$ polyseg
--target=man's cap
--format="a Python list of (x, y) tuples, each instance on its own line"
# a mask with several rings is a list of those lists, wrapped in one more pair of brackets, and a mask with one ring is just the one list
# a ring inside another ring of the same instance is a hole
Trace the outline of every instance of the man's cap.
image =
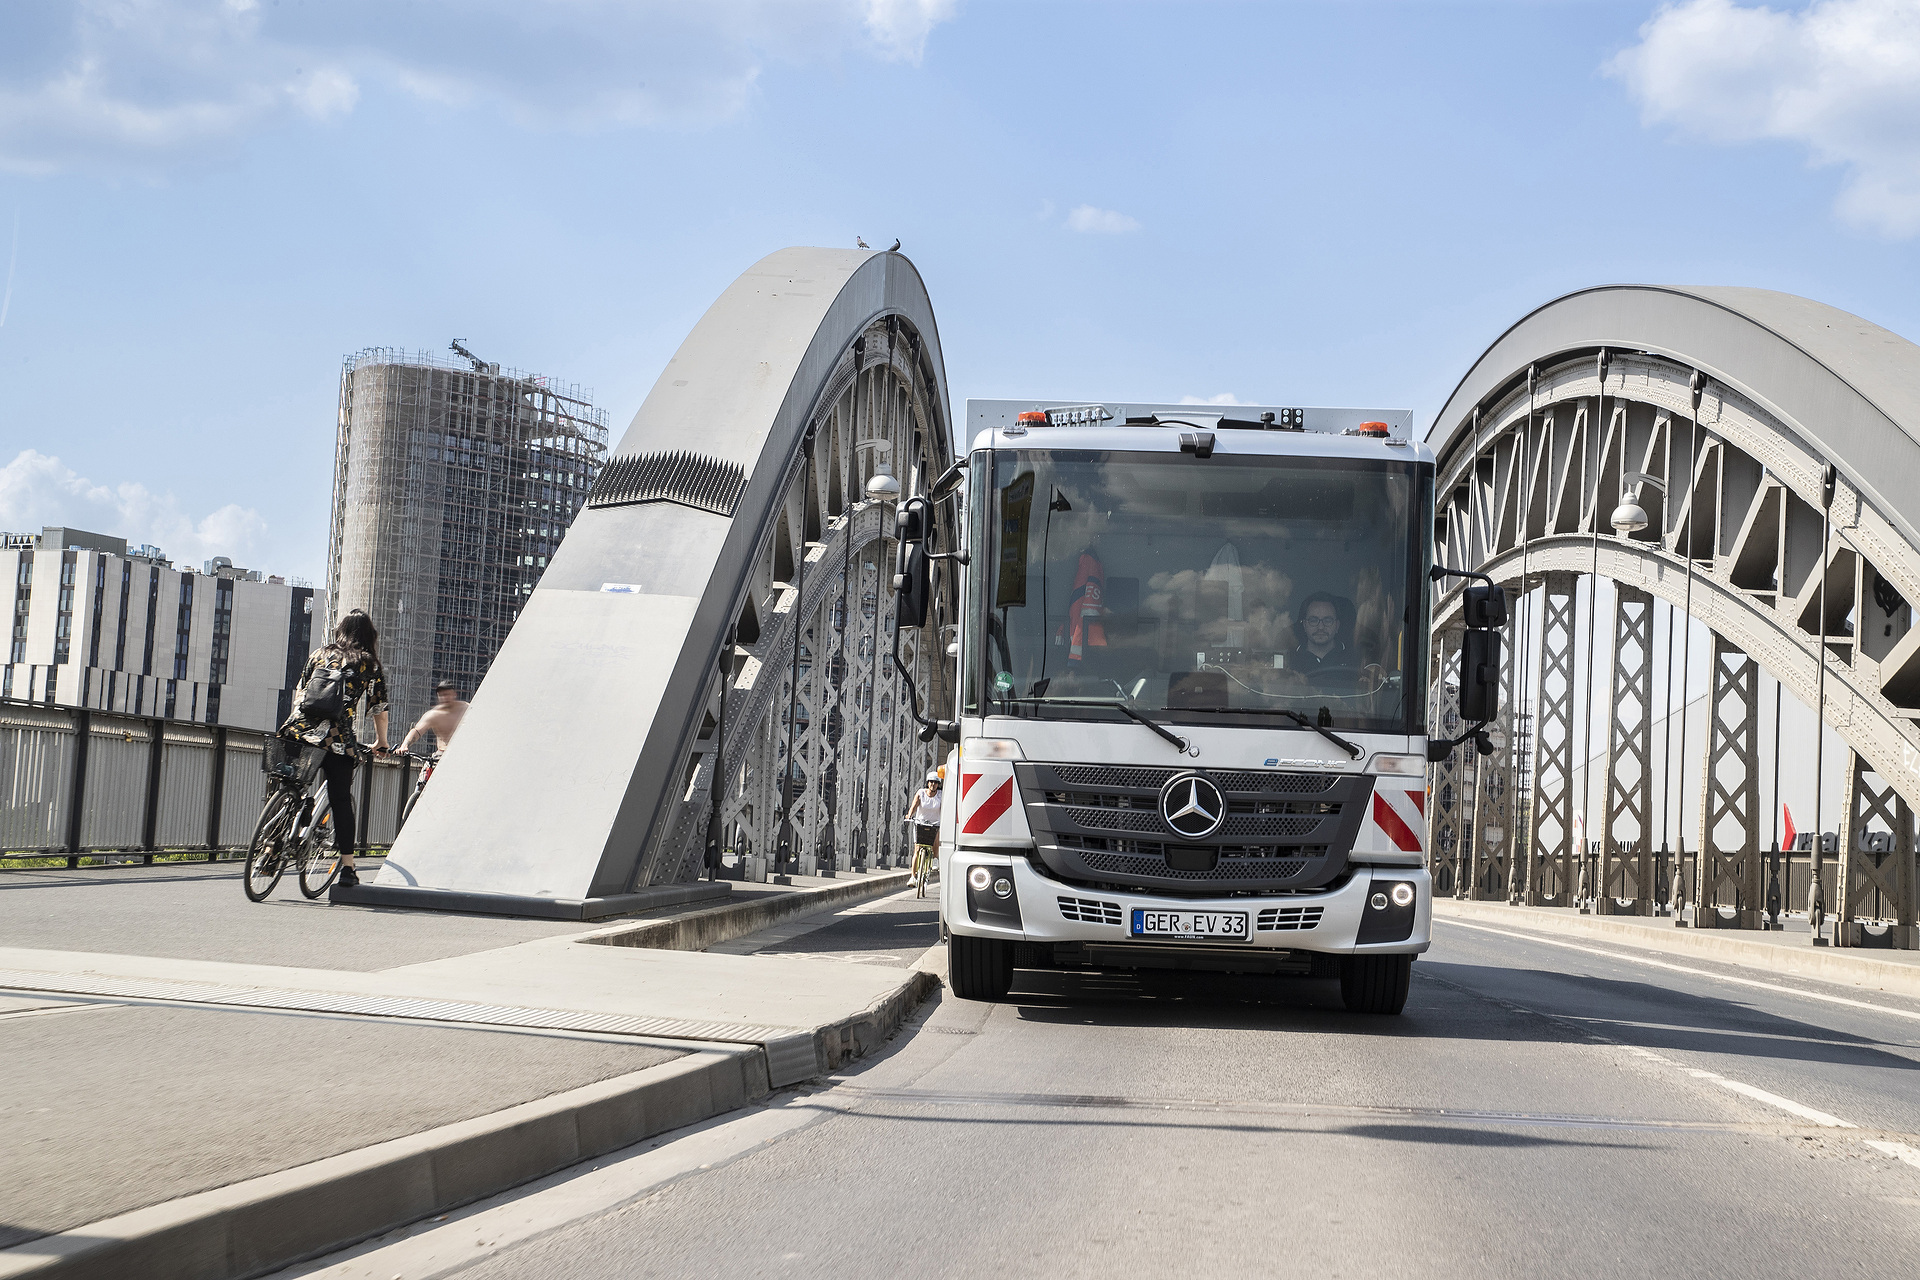
[(929, 771), (926, 776), (926, 781), (931, 782), (937, 782), (941, 780), (938, 773), (934, 771)]
[(457, 683), (450, 679), (443, 679), (435, 684), (434, 689), (435, 692), (448, 691), (458, 691), (459, 687)]

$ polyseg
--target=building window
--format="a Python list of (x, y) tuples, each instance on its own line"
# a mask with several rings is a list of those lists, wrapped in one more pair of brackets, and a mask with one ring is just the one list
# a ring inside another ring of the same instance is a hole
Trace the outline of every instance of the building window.
[(22, 551), (16, 577), (15, 609), (11, 633), (10, 662), (24, 663), (26, 659), (26, 644), (28, 617), (30, 609), (33, 563), (31, 551)]
[(58, 666), (48, 666), (44, 698), (45, 704), (50, 706), (55, 704), (59, 670)]
[(227, 683), (233, 604), (233, 582), (229, 579), (217, 579), (215, 585), (216, 592), (209, 680), (215, 686)]
[(178, 680), (187, 678), (187, 663), (192, 617), (194, 585), (194, 576), (190, 573), (182, 573), (181, 578), (173, 668), (173, 679)]
[(70, 658), (74, 589), (77, 567), (76, 560), (77, 552), (67, 551), (62, 554), (60, 581), (57, 596), (54, 665), (67, 664)]
[(106, 556), (101, 554), (95, 562), (91, 633), (87, 666), (91, 668), (99, 665), (100, 636), (103, 619), (107, 569)]
[(149, 588), (146, 614), (142, 674), (151, 675), (153, 667), (153, 653), (156, 634), (160, 580), (160, 571), (157, 565), (149, 568)]
[(125, 655), (126, 633), (129, 614), (132, 564), (130, 560), (123, 562), (114, 668), (117, 671), (125, 671)]
[(163, 715), (169, 719), (174, 718), (176, 705), (177, 686), (176, 681), (171, 679), (166, 682), (166, 692)]

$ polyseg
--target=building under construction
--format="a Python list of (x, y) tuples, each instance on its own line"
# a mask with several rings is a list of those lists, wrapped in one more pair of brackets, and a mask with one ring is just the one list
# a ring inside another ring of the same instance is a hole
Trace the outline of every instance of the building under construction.
[(379, 627), (396, 737), (430, 704), (434, 682), (450, 678), (471, 696), (602, 468), (608, 440), (607, 414), (591, 405), (591, 392), (481, 361), (454, 344), (460, 359), (380, 347), (346, 358), (341, 383), (329, 558), (329, 629), (347, 609), (364, 608)]

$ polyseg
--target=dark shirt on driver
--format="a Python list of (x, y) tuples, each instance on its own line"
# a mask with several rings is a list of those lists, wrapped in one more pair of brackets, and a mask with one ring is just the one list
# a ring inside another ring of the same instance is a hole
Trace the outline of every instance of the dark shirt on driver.
[(1354, 665), (1348, 657), (1348, 646), (1337, 642), (1322, 656), (1316, 656), (1307, 646), (1301, 646), (1288, 656), (1288, 665), (1296, 670), (1311, 671), (1321, 669), (1344, 668)]

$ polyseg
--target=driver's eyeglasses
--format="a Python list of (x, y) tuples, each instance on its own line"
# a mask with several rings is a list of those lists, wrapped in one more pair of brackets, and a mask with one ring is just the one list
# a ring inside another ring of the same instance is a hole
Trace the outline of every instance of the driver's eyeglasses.
[(1307, 616), (1303, 621), (1307, 627), (1330, 627), (1337, 624), (1337, 619), (1332, 617)]

